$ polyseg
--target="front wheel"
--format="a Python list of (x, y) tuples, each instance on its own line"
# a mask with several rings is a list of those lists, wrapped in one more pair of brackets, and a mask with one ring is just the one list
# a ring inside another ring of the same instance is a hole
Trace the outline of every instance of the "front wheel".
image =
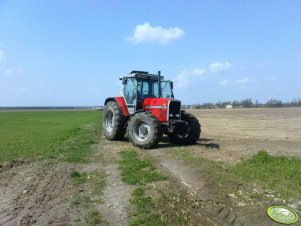
[(197, 118), (193, 115), (189, 113), (183, 111), (182, 113), (181, 111), (181, 119), (186, 122), (185, 123), (186, 125), (185, 124), (186, 129), (180, 133), (176, 133), (176, 132), (168, 134), (168, 136), (171, 142), (176, 144), (185, 145), (189, 145), (197, 143), (201, 133), (201, 126)]
[(136, 146), (145, 149), (149, 149), (155, 147), (159, 142), (162, 136), (162, 132), (161, 125), (157, 118), (150, 113), (146, 112), (142, 112), (135, 114), (130, 120), (127, 129), (128, 136), (131, 142)]

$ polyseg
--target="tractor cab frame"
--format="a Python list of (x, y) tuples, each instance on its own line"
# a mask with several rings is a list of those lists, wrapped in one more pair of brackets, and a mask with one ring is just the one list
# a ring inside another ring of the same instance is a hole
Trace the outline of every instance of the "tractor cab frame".
[(121, 78), (122, 82), (121, 95), (123, 96), (130, 115), (138, 111), (143, 109), (143, 100), (147, 98), (165, 98), (174, 99), (173, 88), (173, 82), (169, 80), (164, 81), (164, 78), (159, 71), (157, 75), (155, 74), (148, 74), (148, 72), (140, 71), (132, 71), (129, 76), (125, 76)]

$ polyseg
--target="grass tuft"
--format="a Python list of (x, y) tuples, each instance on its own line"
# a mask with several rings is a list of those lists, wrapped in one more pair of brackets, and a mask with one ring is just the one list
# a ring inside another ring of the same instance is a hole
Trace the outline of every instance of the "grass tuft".
[(88, 218), (87, 218), (86, 222), (88, 226), (95, 226), (99, 224), (100, 222), (101, 224), (101, 217), (100, 213), (96, 210), (90, 213)]
[(105, 176), (104, 174), (100, 174), (99, 174), (97, 179), (97, 177), (94, 179), (93, 177), (93, 179), (94, 181), (95, 179), (94, 183), (94, 193), (100, 195), (102, 194), (105, 187)]
[(151, 182), (158, 181), (166, 180), (168, 178), (155, 171), (155, 169), (150, 160), (145, 158), (139, 158), (136, 151), (128, 150), (130, 151), (123, 151), (120, 153), (121, 159), (119, 162), (122, 176), (122, 180), (130, 184), (143, 186), (137, 188), (132, 192), (131, 199), (131, 203), (134, 207), (134, 219), (130, 222), (130, 226), (141, 226), (139, 225), (151, 226), (155, 225), (157, 226), (161, 226), (165, 225), (163, 215), (159, 213), (155, 206), (154, 200), (150, 196), (146, 195), (144, 188), (146, 184)]
[(151, 226), (155, 225), (157, 226), (161, 226), (165, 225), (163, 220), (161, 216), (154, 210), (154, 204), (151, 197), (145, 195), (145, 192), (143, 188), (139, 187), (132, 192), (132, 196), (131, 203), (134, 205), (135, 211), (134, 215), (137, 217), (132, 221), (130, 223), (131, 226), (141, 226), (139, 225)]
[(130, 221), (130, 226), (142, 226), (140, 225), (147, 226), (164, 226), (165, 224), (162, 220), (159, 214), (151, 214), (138, 218), (131, 222)]
[(85, 195), (75, 195), (71, 201), (71, 205), (72, 207), (77, 206), (90, 207), (92, 206), (92, 203), (90, 197), (89, 197)]
[(155, 169), (152, 164), (152, 162), (148, 159), (139, 159), (136, 152), (134, 151), (122, 151), (120, 154), (122, 158), (119, 162), (121, 171), (123, 172), (121, 174), (124, 181), (130, 184), (137, 185), (142, 185), (150, 182), (166, 180), (167, 178), (164, 176), (153, 170), (155, 170)]
[(70, 178), (71, 177), (74, 184), (81, 184), (85, 182), (86, 182), (87, 178), (87, 174), (86, 172), (80, 173), (79, 172), (74, 170), (74, 172), (73, 170), (70, 174)]
[(132, 194), (133, 199), (132, 197), (131, 203), (135, 206), (137, 212), (140, 213), (147, 213), (151, 212), (154, 205), (153, 205), (151, 197), (146, 197), (142, 188), (137, 188)]

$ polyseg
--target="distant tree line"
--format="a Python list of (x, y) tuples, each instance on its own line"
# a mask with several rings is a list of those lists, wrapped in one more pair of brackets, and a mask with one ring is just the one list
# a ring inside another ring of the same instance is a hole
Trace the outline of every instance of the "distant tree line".
[(264, 103), (261, 103), (257, 100), (253, 101), (250, 97), (240, 101), (219, 101), (215, 103), (209, 103), (211, 102), (201, 104), (185, 105), (184, 104), (184, 108), (201, 109), (225, 108), (272, 108), (291, 107), (301, 107), (301, 99), (295, 99), (289, 102), (285, 102), (280, 100), (275, 99), (271, 99)]

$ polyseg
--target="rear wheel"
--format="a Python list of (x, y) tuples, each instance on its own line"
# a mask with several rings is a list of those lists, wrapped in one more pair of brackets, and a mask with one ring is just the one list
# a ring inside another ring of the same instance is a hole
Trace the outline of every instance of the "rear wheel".
[(198, 140), (200, 136), (201, 130), (201, 126), (197, 118), (193, 115), (189, 113), (183, 111), (182, 113), (181, 111), (181, 119), (186, 122), (185, 123), (186, 125), (185, 124), (186, 129), (185, 129), (180, 133), (172, 133), (168, 134), (168, 136), (171, 142), (176, 144), (185, 145), (189, 145), (197, 143)]
[(125, 126), (126, 118), (123, 114), (118, 104), (114, 101), (109, 101), (106, 105), (104, 109), (103, 118), (103, 125), (104, 133), (105, 137), (109, 140), (119, 140), (124, 138), (125, 130)]
[(151, 113), (146, 112), (142, 112), (135, 114), (130, 120), (127, 129), (128, 136), (131, 142), (136, 146), (141, 147), (139, 148), (149, 149), (155, 147), (159, 142), (162, 136), (162, 131), (160, 122)]

